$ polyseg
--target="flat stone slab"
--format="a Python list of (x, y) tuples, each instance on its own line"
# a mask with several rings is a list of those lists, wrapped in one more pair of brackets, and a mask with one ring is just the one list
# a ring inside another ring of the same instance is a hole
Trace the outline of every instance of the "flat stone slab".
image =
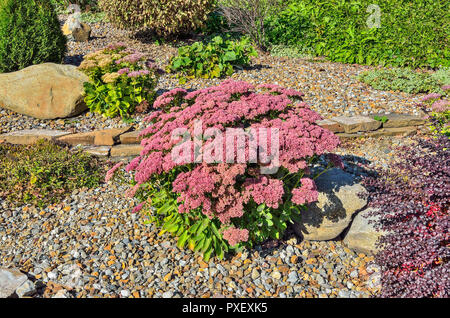
[(85, 152), (90, 154), (94, 156), (101, 157), (107, 157), (109, 156), (111, 147), (109, 146), (88, 146), (84, 148), (84, 150)]
[(363, 116), (355, 116), (351, 117), (343, 116), (338, 116), (340, 117), (335, 117), (330, 120), (337, 122), (344, 128), (345, 133), (350, 133), (370, 131), (376, 130), (381, 127), (382, 123), (373, 119), (369, 117)]
[(322, 128), (327, 129), (335, 133), (345, 132), (343, 131), (345, 131), (343, 126), (336, 122), (332, 120), (328, 119), (323, 119), (325, 120), (318, 121), (317, 124), (322, 127)]
[(107, 129), (96, 131), (94, 133), (94, 143), (95, 145), (104, 146), (111, 146), (115, 144), (115, 143), (119, 141), (119, 136), (129, 131), (132, 127), (129, 126), (124, 128), (119, 128)]
[(94, 132), (86, 132), (84, 133), (78, 133), (72, 134), (58, 138), (58, 140), (67, 144), (74, 145), (90, 145), (94, 144), (95, 134)]
[(124, 145), (120, 144), (122, 145), (117, 145), (112, 147), (110, 152), (110, 156), (113, 157), (125, 157), (138, 156), (143, 149), (143, 147), (139, 144), (128, 144)]
[(8, 269), (0, 266), (0, 298), (6, 298), (11, 296), (15, 293), (16, 289), (26, 282), (28, 279), (26, 275), (15, 269)]
[(427, 122), (422, 117), (413, 115), (405, 114), (391, 113), (393, 114), (384, 114), (380, 113), (382, 114), (377, 114), (371, 115), (372, 118), (376, 117), (380, 117), (381, 118), (386, 117), (387, 120), (388, 121), (382, 124), (383, 128), (396, 128), (412, 126), (416, 126), (425, 124)]
[(415, 127), (399, 127), (397, 128), (383, 128), (376, 131), (370, 132), (369, 131), (366, 135), (369, 137), (373, 137), (390, 136), (409, 136), (413, 135), (417, 132), (417, 128)]
[(39, 129), (31, 129), (29, 130), (24, 130), (16, 131), (0, 135), (0, 139), (12, 144), (16, 144), (27, 145), (36, 143), (38, 140), (43, 139), (49, 140), (56, 139), (62, 136), (70, 135), (72, 133), (68, 132), (59, 130)]
[(128, 132), (120, 135), (120, 140), (121, 144), (138, 144), (141, 142), (142, 138), (143, 137), (139, 137), (139, 135), (141, 131), (131, 131), (133, 132)]

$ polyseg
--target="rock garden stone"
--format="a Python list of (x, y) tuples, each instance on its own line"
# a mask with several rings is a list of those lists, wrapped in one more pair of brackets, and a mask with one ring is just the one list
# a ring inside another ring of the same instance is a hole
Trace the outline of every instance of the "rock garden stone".
[(127, 157), (138, 156), (143, 149), (142, 145), (136, 144), (130, 144), (128, 145), (117, 145), (111, 148), (111, 149), (110, 153), (111, 157)]
[(87, 132), (83, 133), (80, 133), (72, 134), (58, 138), (59, 141), (72, 145), (90, 145), (94, 144), (95, 134), (95, 132)]
[(344, 129), (345, 133), (354, 133), (360, 131), (372, 131), (377, 129), (381, 127), (382, 123), (369, 117), (363, 116), (355, 116), (351, 117), (345, 116), (333, 117), (332, 120), (340, 124)]
[(365, 136), (371, 137), (392, 136), (409, 136), (414, 135), (417, 131), (416, 127), (412, 127), (408, 126), (410, 127), (387, 128), (383, 128), (372, 132), (368, 132)]
[(51, 63), (46, 63), (38, 65), (34, 65), (16, 72), (0, 74), (0, 106), (13, 111), (40, 119), (50, 119), (71, 117), (79, 114), (88, 108), (83, 101), (83, 83), (89, 79), (73, 65), (63, 65)]
[(381, 117), (386, 117), (387, 121), (386, 122), (382, 124), (383, 128), (397, 128), (401, 127), (414, 126), (423, 125), (426, 121), (422, 117), (413, 115), (405, 114), (392, 113), (390, 114), (378, 114), (371, 116), (373, 118), (377, 116), (383, 118)]
[(344, 244), (349, 248), (353, 250), (358, 253), (375, 254), (379, 249), (376, 245), (377, 240), (384, 234), (384, 232), (376, 230), (374, 222), (379, 218), (367, 215), (373, 210), (369, 208), (363, 211), (362, 211), (356, 215), (344, 239)]
[(302, 223), (295, 223), (294, 228), (295, 232), (306, 240), (328, 240), (335, 239), (347, 228), (351, 221), (353, 214), (365, 207), (368, 202), (358, 195), (368, 192), (361, 184), (356, 183), (353, 176), (336, 167), (319, 176), (315, 181), (319, 192), (318, 202), (309, 205), (307, 210), (302, 212)]
[(325, 120), (318, 121), (317, 124), (323, 128), (327, 129), (335, 133), (340, 133), (345, 131), (343, 127), (343, 126), (336, 122), (328, 119), (323, 119)]
[(133, 132), (128, 132), (121, 135), (120, 136), (120, 142), (123, 144), (140, 144), (142, 137), (139, 137), (140, 131), (131, 131)]
[(11, 269), (0, 267), (0, 298), (7, 298), (13, 296), (15, 293), (17, 288), (24, 284), (28, 279), (26, 275), (16, 269)]
[(39, 129), (33, 129), (29, 130), (23, 130), (15, 131), (8, 133), (0, 135), (0, 139), (12, 144), (18, 144), (27, 145), (36, 143), (38, 140), (43, 139), (49, 140), (56, 139), (60, 137), (70, 135), (70, 132), (63, 131), (59, 130)]
[(84, 23), (81, 23), (81, 26), (72, 31), (72, 35), (74, 40), (77, 42), (85, 42), (89, 41), (92, 29), (91, 28), (88, 24)]
[(109, 146), (89, 146), (84, 148), (84, 151), (94, 156), (101, 157), (108, 157), (110, 152), (111, 147)]
[(125, 133), (131, 129), (131, 127), (128, 127), (124, 128), (118, 128), (108, 129), (97, 131), (94, 132), (94, 143), (95, 145), (104, 146), (111, 146), (118, 142), (121, 134)]

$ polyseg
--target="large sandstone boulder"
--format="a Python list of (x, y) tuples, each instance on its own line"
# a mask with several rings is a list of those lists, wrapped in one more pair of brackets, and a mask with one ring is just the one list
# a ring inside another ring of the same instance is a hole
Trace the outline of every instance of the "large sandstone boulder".
[(48, 63), (38, 65), (34, 65), (16, 72), (0, 74), (0, 106), (19, 113), (41, 119), (50, 119), (71, 117), (77, 115), (87, 109), (82, 97), (84, 90), (83, 85), (88, 79), (86, 75), (81, 72), (74, 66)]
[(360, 212), (356, 215), (344, 239), (344, 244), (349, 248), (359, 253), (371, 254), (375, 254), (379, 251), (379, 247), (375, 244), (381, 236), (386, 234), (382, 231), (378, 231), (375, 227), (375, 222), (379, 219), (374, 216), (369, 216), (369, 214), (373, 209), (369, 208)]
[(334, 239), (340, 235), (348, 226), (352, 219), (353, 214), (365, 207), (368, 202), (359, 196), (360, 193), (366, 193), (366, 189), (360, 184), (356, 183), (353, 176), (337, 168), (333, 168), (323, 174), (315, 180), (319, 194), (318, 201), (309, 205), (308, 209), (301, 214), (302, 222), (294, 224), (294, 229), (297, 234), (307, 240), (329, 240)]

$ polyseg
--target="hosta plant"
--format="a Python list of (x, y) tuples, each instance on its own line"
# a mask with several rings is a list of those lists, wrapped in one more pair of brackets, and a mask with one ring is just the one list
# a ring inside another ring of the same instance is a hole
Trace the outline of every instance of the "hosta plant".
[(102, 50), (86, 55), (79, 68), (89, 76), (90, 81), (85, 83), (85, 101), (90, 111), (99, 113), (107, 117), (113, 117), (120, 116), (127, 119), (136, 109), (140, 105), (153, 103), (156, 95), (155, 89), (159, 78), (159, 74), (155, 65), (151, 60), (147, 60), (144, 54), (127, 49), (124, 44), (118, 43), (110, 46)]
[(377, 177), (366, 179), (365, 184), (370, 193), (370, 205), (376, 208), (373, 213), (380, 217), (380, 222), (375, 225), (386, 233), (380, 240), (381, 250), (376, 256), (376, 262), (382, 267), (382, 297), (449, 297), (450, 287), (450, 269), (449, 262), (450, 258), (449, 239), (450, 217), (449, 213), (450, 199), (450, 140), (443, 135), (439, 138), (427, 140), (422, 139), (413, 147), (403, 148), (400, 153), (399, 161), (388, 171), (380, 171)]
[[(315, 124), (321, 117), (301, 101), (303, 93), (273, 85), (263, 85), (255, 87), (247, 83), (228, 80), (217, 86), (191, 92), (181, 89), (175, 89), (159, 96), (154, 105), (157, 110), (145, 119), (151, 125), (141, 132), (143, 151), (125, 169), (133, 175), (134, 183), (127, 194), (139, 197), (142, 202), (134, 210), (149, 213), (149, 220), (161, 226), (163, 232), (169, 232), (178, 237), (179, 246), (202, 252), (206, 260), (215, 255), (222, 259), (225, 252), (245, 247), (251, 247), (268, 239), (280, 239), (288, 225), (295, 220), (300, 221), (302, 212), (306, 205), (317, 200), (318, 193), (308, 168), (324, 154), (330, 159), (330, 165), (340, 165), (339, 157), (328, 153), (339, 144), (339, 137)], [(107, 174), (110, 179), (117, 166)]]
[(197, 42), (189, 46), (180, 47), (178, 51), (178, 55), (171, 59), (167, 68), (167, 72), (175, 72), (179, 73), (179, 78), (182, 83), (187, 79), (198, 78), (218, 78), (231, 75), (234, 71), (234, 67), (243, 67), (249, 65), (251, 56), (257, 56), (257, 52), (250, 43), (248, 39), (244, 38), (238, 41), (229, 39), (224, 39), (220, 36), (216, 36), (209, 43)]

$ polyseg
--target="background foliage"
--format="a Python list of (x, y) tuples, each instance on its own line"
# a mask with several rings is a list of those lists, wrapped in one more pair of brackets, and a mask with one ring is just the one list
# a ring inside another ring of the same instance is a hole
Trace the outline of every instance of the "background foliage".
[(392, 65), (397, 66), (428, 67), (450, 66), (450, 55), (448, 43), (450, 29), (448, 15), (450, 2), (442, 0), (435, 1), (423, 0), (408, 1), (404, 0), (382, 0), (375, 2), (381, 9), (381, 23), (380, 28), (371, 28), (367, 27), (367, 21), (371, 13), (366, 10), (374, 2), (370, 0), (347, 1), (339, 0), (289, 0), (286, 8), (266, 21), (268, 41), (274, 44), (288, 44), (314, 48), (315, 54), (326, 56), (331, 60), (347, 63)]
[(109, 20), (114, 24), (121, 28), (140, 29), (148, 28), (160, 36), (166, 37), (183, 34), (188, 34), (202, 26), (207, 19), (207, 15), (212, 11), (215, 0), (142, 0), (138, 1), (134, 0), (99, 0), (99, 5), (101, 9), (105, 11)]

